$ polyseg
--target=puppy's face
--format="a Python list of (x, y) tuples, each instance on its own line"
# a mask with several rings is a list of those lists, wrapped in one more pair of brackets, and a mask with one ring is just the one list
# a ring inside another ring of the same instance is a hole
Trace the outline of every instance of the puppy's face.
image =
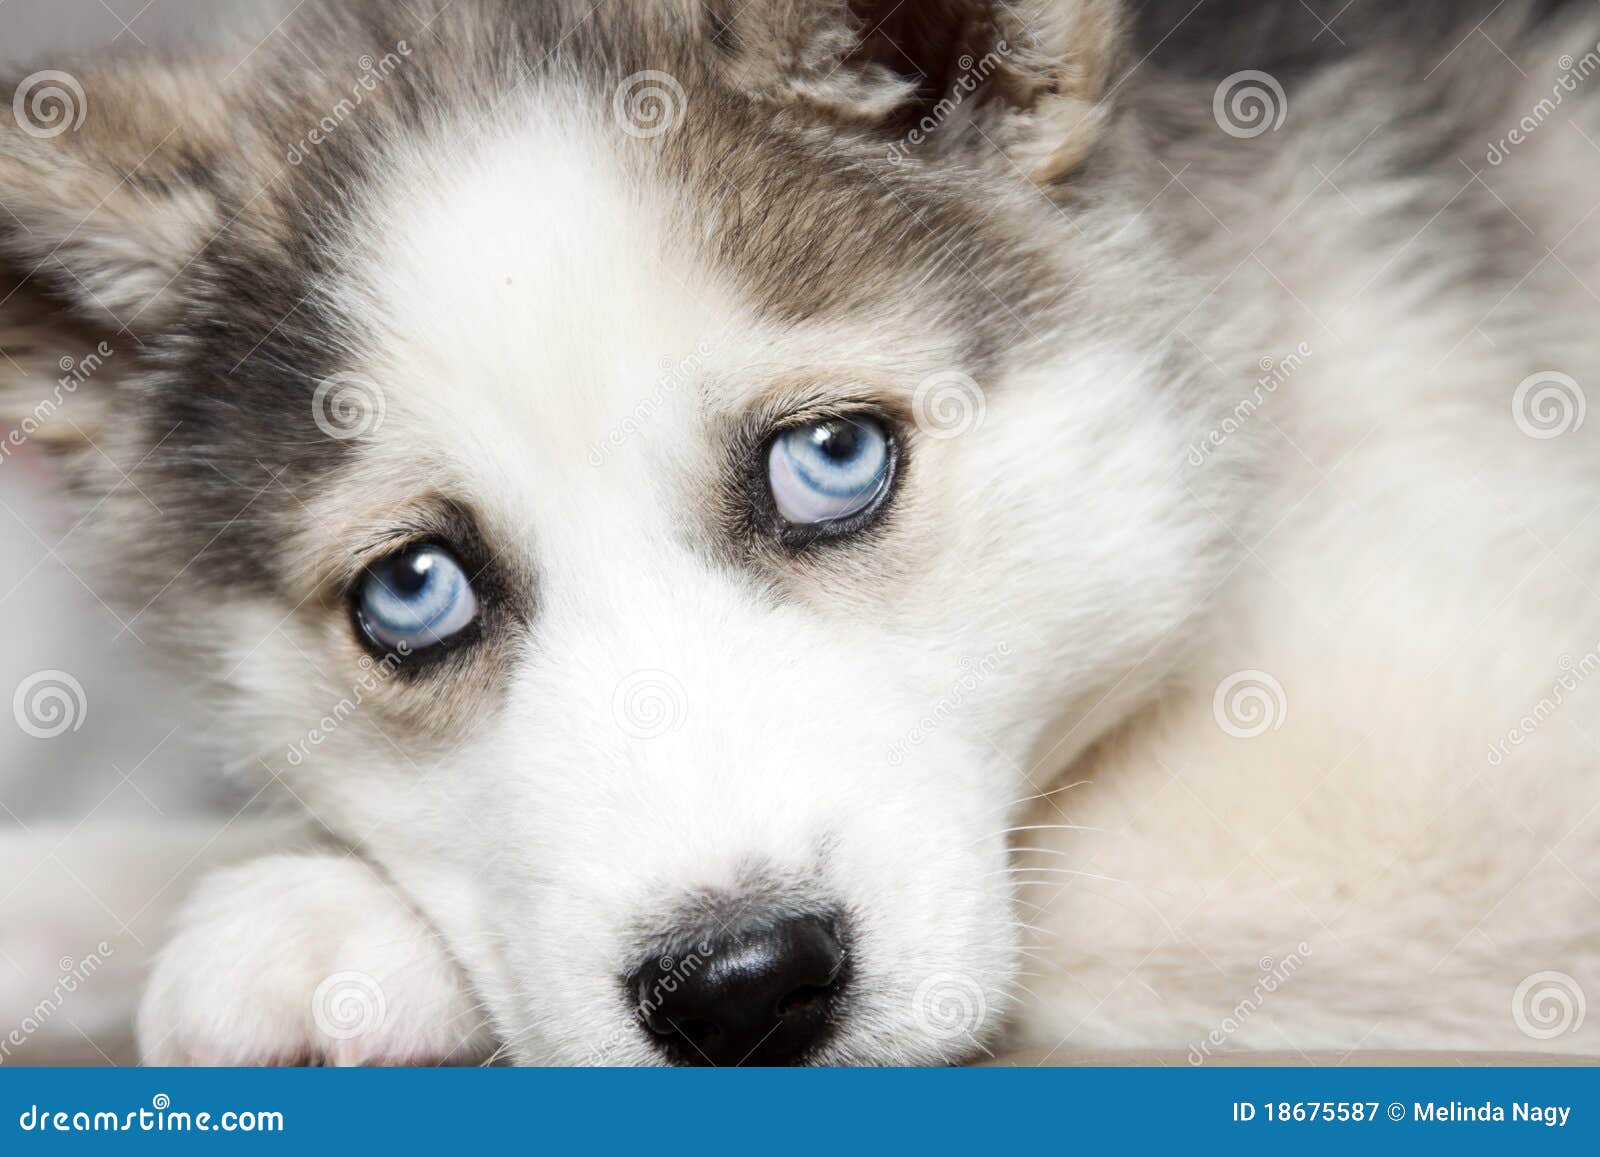
[[(333, 34), (372, 45), (378, 83), (313, 139), (280, 110), (194, 131), (204, 159), (141, 191), (163, 214), (141, 245), (180, 235), (188, 244), (123, 269), (99, 309), (143, 317), (131, 392), (100, 429), (136, 461), (154, 506), (124, 523), (153, 621), (194, 644), (221, 682), (241, 760), (287, 787), (326, 828), (381, 863), (435, 924), (476, 984), (512, 1057), (535, 1063), (944, 1062), (971, 1054), (1001, 1024), (1017, 961), (1007, 832), (1068, 756), (1143, 691), (1132, 671), (1194, 613), (1214, 553), (1182, 478), (1184, 436), (1160, 339), (1144, 333), (1133, 243), (1085, 212), (1074, 220), (1018, 171), (1072, 168), (1089, 109), (987, 102), (993, 157), (930, 142), (928, 156), (890, 157), (917, 87), (888, 67), (862, 64), (823, 34), (862, 40), (862, 28), (825, 3), (794, 29), (764, 10), (743, 30), (671, 4), (573, 34), (499, 4), (447, 8), (420, 37), (395, 16), (365, 13)], [(762, 61), (758, 35), (824, 37), (841, 77), (789, 77)], [(1080, 18), (1053, 61), (1092, 35), (1099, 5), (1060, 5)]]

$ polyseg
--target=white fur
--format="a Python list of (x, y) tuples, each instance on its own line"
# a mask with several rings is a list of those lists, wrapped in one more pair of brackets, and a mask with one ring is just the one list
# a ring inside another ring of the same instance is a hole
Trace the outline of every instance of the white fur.
[[(1600, 225), (1547, 186), (1577, 148), (1553, 122), (1495, 182), (1495, 193), (1560, 260), (1534, 263), (1510, 294), (1427, 234), (1472, 176), (1397, 181), (1360, 161), (1360, 120), (1294, 135), (1271, 153), (1208, 138), (1190, 156), (1144, 157), (1136, 132), (1108, 145), (1102, 172), (1182, 171), (1153, 204), (1131, 203), (1115, 175), (1066, 215), (1020, 180), (993, 208), (1050, 246), (1083, 309), (1017, 338), (985, 377), (982, 433), (911, 440), (889, 557), (750, 578), (709, 548), (724, 425), (799, 378), (826, 396), (854, 386), (906, 400), (931, 373), (960, 368), (953, 336), (927, 330), (941, 270), (909, 268), (870, 318), (776, 325), (673, 232), (679, 204), (614, 158), (615, 142), (574, 93), (529, 90), (488, 125), (393, 149), (379, 199), (350, 237), (340, 303), (367, 323), (355, 368), (384, 394), (385, 424), (354, 468), (308, 503), (303, 535), (284, 549), (313, 561), (433, 491), (468, 502), (535, 608), (525, 636), (455, 734), (415, 738), (381, 705), (353, 716), (282, 777), (314, 819), (357, 851), (265, 860), (203, 887), (162, 958), (140, 1022), (148, 1057), (190, 1061), (479, 1059), (490, 1036), (522, 1063), (659, 1062), (618, 988), (656, 921), (704, 890), (740, 891), (757, 870), (795, 907), (825, 896), (848, 910), (855, 930), (851, 1012), (824, 1060), (935, 1062), (963, 1058), (1001, 1034), (1048, 1051), (1107, 1045), (1187, 1049), (1196, 1064), (1223, 1048), (1594, 1048), (1600, 1023), (1533, 1041), (1514, 1002), (1526, 978), (1553, 971), (1600, 999), (1600, 799), (1593, 689), (1585, 685), (1500, 766), (1485, 753), (1600, 638), (1597, 425), (1546, 441), (1519, 432), (1510, 410), (1517, 384), (1537, 371), (1589, 372)], [(343, 693), (360, 654), (344, 621), (233, 603), (211, 612), (229, 641), (249, 739), (293, 741)], [(369, 1037), (332, 1043), (309, 1010), (318, 987), (349, 971), (373, 978), (389, 1013)], [(1304, 365), (1209, 456), (1188, 455), (1251, 391), (1262, 360), (1305, 346)], [(1261, 736), (1229, 733), (1217, 690), (1248, 671), (1283, 689)], [(958, 1036), (930, 1031), (929, 983), (978, 1006)], [(641, 739), (624, 704), (639, 687), (660, 697), (669, 724)], [(616, 445), (606, 441), (648, 398), (650, 415)], [(1387, 217), (1416, 220), (1416, 237), (1377, 230)], [(691, 385), (659, 384), (690, 363)]]
[[(340, 755), (339, 792), (296, 788), (334, 830), (356, 830), (457, 952), (513, 1057), (527, 1062), (651, 1061), (616, 990), (629, 924), (690, 889), (732, 887), (747, 856), (803, 877), (828, 841), (827, 881), (862, 918), (865, 1002), (843, 1052), (933, 1061), (953, 1046), (919, 1034), (915, 992), (930, 975), (971, 977), (990, 1012), (970, 1035), (983, 1040), (1006, 1007), (1014, 956), (1002, 843), (1017, 802), (1067, 778), (1093, 782), (1037, 805), (1024, 842), (1053, 874), (1024, 876), (1023, 915), (1042, 929), (1016, 1039), (1047, 1049), (1095, 1045), (1196, 1048), (1220, 1025), (1228, 1047), (1528, 1047), (1509, 1010), (1519, 980), (1545, 968), (1596, 978), (1592, 753), (1579, 705), (1541, 737), (1541, 787), (1525, 791), (1483, 765), (1484, 744), (1559, 674), (1558, 657), (1600, 643), (1592, 599), (1594, 472), (1575, 447), (1530, 441), (1510, 423), (1510, 392), (1541, 360), (1471, 338), (1444, 363), (1462, 313), (1430, 319), (1426, 302), (1452, 288), (1384, 281), (1383, 253), (1352, 261), (1360, 237), (1321, 239), (1342, 265), (1267, 248), (1263, 259), (1302, 305), (1242, 336), (1180, 327), (1174, 337), (1246, 384), (1257, 356), (1315, 351), (1230, 455), (1263, 457), (1258, 492), (1216, 463), (1190, 467), (1186, 445), (1211, 425), (1138, 396), (1157, 359), (1105, 333), (989, 384), (984, 436), (922, 444), (917, 532), (906, 545), (917, 573), (887, 594), (845, 588), (798, 611), (767, 608), (684, 546), (676, 530), (707, 481), (700, 406), (736, 405), (786, 368), (871, 367), (908, 387), (950, 355), (889, 316), (854, 332), (764, 328), (717, 282), (660, 243), (662, 207), (625, 184), (575, 126), (530, 113), (440, 182), (398, 165), (369, 304), (395, 462), (369, 461), (366, 485), (388, 497), (420, 460), (487, 510), (500, 545), (538, 571), (538, 619), (501, 714), (427, 772), (424, 786), (380, 744)], [(1287, 689), (1283, 729), (1242, 741), (1219, 729), (1211, 699), (1226, 675), (1266, 669)], [(707, 343), (710, 400), (681, 390), (598, 469), (587, 455), (669, 365)], [(669, 672), (682, 726), (646, 743), (618, 732), (611, 695), (635, 671)], [(146, 1014), (147, 1035), (176, 1023), (212, 1033), (194, 1055), (243, 1057), (218, 998), (161, 988)], [(901, 767), (881, 758), (982, 654), (1009, 653)], [(1239, 1018), (1267, 958), (1306, 957), (1256, 1017)], [(1233, 295), (1287, 298), (1249, 261), (1222, 283)], [(1398, 308), (1415, 312), (1409, 341), (1364, 339)], [(1108, 724), (1133, 714), (1141, 720), (1081, 757)], [(1249, 235), (1244, 221), (1216, 267), (1226, 273)], [(1216, 519), (1237, 539), (1231, 556), (1211, 548)], [(1582, 365), (1575, 348), (1551, 348), (1543, 360)], [(1027, 543), (1025, 568), (993, 540)], [(1459, 400), (1439, 414), (1433, 382)], [(1138, 712), (1161, 681), (1165, 705)]]

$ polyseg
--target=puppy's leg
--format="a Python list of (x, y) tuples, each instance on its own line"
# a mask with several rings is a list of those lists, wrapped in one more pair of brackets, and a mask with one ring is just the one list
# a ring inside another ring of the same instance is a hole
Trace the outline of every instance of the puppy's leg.
[(358, 1064), (471, 1064), (487, 1058), (494, 1044), (463, 976), (430, 927), (370, 866), (351, 856), (331, 853), (275, 856), (222, 871), (204, 880), (179, 914), (174, 935), (156, 961), (139, 1014), (138, 1033), (143, 1062), (157, 1065)]

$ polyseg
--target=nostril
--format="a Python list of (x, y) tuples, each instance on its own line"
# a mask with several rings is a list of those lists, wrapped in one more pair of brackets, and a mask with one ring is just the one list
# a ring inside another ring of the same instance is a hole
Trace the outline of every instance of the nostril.
[(776, 1016), (783, 1017), (794, 1015), (805, 1015), (818, 1010), (833, 1000), (834, 986), (830, 984), (826, 986), (803, 986), (781, 998), (775, 1009)]
[[(793, 1064), (810, 1055), (834, 1028), (847, 979), (846, 955), (831, 919), (819, 916), (788, 917), (764, 916), (701, 939), (696, 951), (655, 956), (628, 978), (629, 989), (638, 999), (638, 1011), (659, 1044), (676, 1063), (702, 1065)], [(670, 975), (660, 966), (672, 963)]]

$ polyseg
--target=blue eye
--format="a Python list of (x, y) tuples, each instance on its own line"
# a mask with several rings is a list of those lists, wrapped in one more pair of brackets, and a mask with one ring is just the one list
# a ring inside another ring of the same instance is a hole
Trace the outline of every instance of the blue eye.
[(386, 649), (404, 648), (408, 653), (426, 650), (460, 634), (477, 620), (479, 608), (470, 580), (456, 559), (442, 546), (422, 545), (406, 549), (370, 567), (363, 579), (358, 593), (358, 616), (362, 629), (375, 644)]
[(867, 417), (830, 419), (800, 426), (780, 434), (772, 444), (768, 462), (768, 483), (779, 515), (793, 527), (819, 526), (851, 518), (877, 507), (888, 493), (893, 454), (889, 437), (882, 423)]

